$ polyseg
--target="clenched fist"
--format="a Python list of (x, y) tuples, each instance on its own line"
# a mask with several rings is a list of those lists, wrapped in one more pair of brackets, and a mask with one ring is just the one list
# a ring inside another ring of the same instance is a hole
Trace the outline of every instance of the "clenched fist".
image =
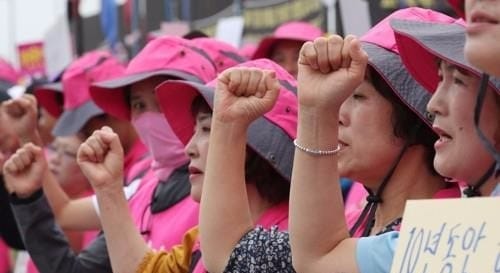
[(338, 109), (341, 105), (363, 81), (365, 74), (365, 70), (368, 59), (366, 52), (362, 49), (359, 40), (353, 36), (348, 36), (344, 39), (337, 35), (333, 35), (328, 38), (321, 37), (312, 42), (307, 42), (302, 46), (299, 58), (298, 87), (298, 92), (299, 102), (301, 106), (312, 107), (318, 107), (326, 109)]
[(43, 153), (43, 149), (29, 142), (15, 152), (5, 163), (3, 167), (6, 187), (10, 193), (16, 193), (17, 196), (23, 198), (28, 197), (41, 188), (43, 179), (47, 173), (47, 163)]
[(12, 99), (3, 103), (4, 105), (3, 109), (4, 109), (8, 121), (11, 125), (21, 141), (24, 143), (33, 142), (40, 145), (41, 140), (40, 140), (37, 128), (37, 118), (38, 114), (37, 103), (36, 99), (33, 95), (26, 94), (16, 99)]
[(94, 132), (79, 148), (77, 156), (77, 161), (83, 173), (89, 180), (92, 186), (96, 192), (109, 187), (122, 187), (124, 154), (118, 135), (110, 128), (106, 126), (101, 129)]
[(279, 94), (280, 86), (274, 71), (264, 70), (253, 68), (241, 68), (232, 68), (225, 71), (219, 76), (215, 94), (215, 99), (213, 116), (220, 121), (225, 122), (236, 122), (244, 125), (248, 125), (254, 120), (271, 110), (275, 103)]

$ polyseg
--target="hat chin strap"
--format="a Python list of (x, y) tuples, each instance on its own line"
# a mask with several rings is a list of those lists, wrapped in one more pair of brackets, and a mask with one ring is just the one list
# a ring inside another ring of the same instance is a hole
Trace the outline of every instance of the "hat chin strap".
[(493, 174), (497, 166), (497, 162), (494, 162), (480, 179), (473, 185), (469, 185), (463, 192), (466, 197), (477, 197), (481, 196), (480, 189)]
[(464, 190), (464, 194), (468, 197), (472, 197), (481, 196), (480, 189), (493, 174), (497, 178), (500, 174), (500, 154), (496, 150), (494, 146), (486, 137), (482, 131), (479, 126), (479, 122), (484, 102), (489, 81), (489, 75), (483, 72), (481, 79), (474, 111), (474, 125), (477, 133), (483, 145), (486, 149), (493, 157), (495, 161), (492, 165), (480, 179), (472, 186), (470, 186)]
[(369, 194), (366, 199), (367, 203), (364, 208), (362, 212), (357, 220), (350, 230), (351, 237), (353, 236), (363, 223), (367, 223), (362, 235), (363, 238), (369, 236), (374, 225), (374, 219), (378, 204), (383, 202), (382, 197), (383, 192), (387, 185), (402, 157), (410, 144), (406, 143), (393, 163), (387, 174), (385, 176), (380, 184), (380, 186), (376, 192), (374, 192), (370, 189), (366, 187), (365, 188)]
[[(403, 156), (407, 149), (410, 145), (411, 141), (407, 141), (403, 147), (387, 173), (382, 180), (378, 189), (375, 193), (370, 189), (366, 187), (365, 188), (369, 194), (366, 199), (367, 203), (364, 208), (362, 212), (357, 220), (350, 230), (351, 237), (353, 236), (363, 223), (367, 223), (362, 235), (363, 238), (369, 236), (374, 225), (374, 219), (378, 204), (383, 202), (382, 197), (383, 192), (386, 187), (396, 168), (400, 162)], [(410, 134), (410, 139), (416, 139), (417, 134), (422, 125), (423, 124), (419, 124), (414, 127)]]

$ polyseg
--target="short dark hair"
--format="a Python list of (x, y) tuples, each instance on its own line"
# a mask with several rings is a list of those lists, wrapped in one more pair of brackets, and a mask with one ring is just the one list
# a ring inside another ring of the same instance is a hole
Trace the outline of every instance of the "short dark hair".
[(289, 181), (279, 174), (271, 164), (247, 146), (246, 152), (245, 173), (245, 179), (250, 183), (254, 183), (259, 193), (264, 199), (273, 204), (278, 204), (288, 200), (290, 192), (290, 185)]
[[(264, 199), (272, 204), (278, 204), (288, 200), (290, 192), (290, 185), (289, 181), (278, 173), (270, 163), (247, 146), (246, 152), (245, 169), (245, 179), (247, 183), (254, 183), (259, 193)], [(202, 96), (197, 96), (193, 101), (191, 105), (191, 113), (194, 118), (199, 113), (212, 113), (212, 110), (208, 104), (203, 98)]]
[(375, 88), (383, 97), (389, 101), (392, 107), (392, 112), (391, 119), (393, 127), (393, 135), (407, 142), (409, 146), (416, 145), (421, 145), (425, 148), (426, 154), (426, 164), (431, 173), (438, 175), (433, 164), (435, 154), (434, 145), (438, 137), (426, 123), (414, 112), (395, 94), (393, 90), (381, 76), (371, 67), (369, 67), (368, 72), (371, 78), (371, 82)]

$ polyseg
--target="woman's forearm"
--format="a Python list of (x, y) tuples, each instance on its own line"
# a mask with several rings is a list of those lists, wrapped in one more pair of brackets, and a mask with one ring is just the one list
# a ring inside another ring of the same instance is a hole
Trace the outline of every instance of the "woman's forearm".
[(43, 183), (43, 189), (56, 218), (56, 220), (63, 229), (74, 230), (95, 230), (101, 228), (99, 217), (93, 205), (91, 197), (85, 197), (80, 199), (72, 200), (60, 186), (53, 175), (49, 172), (46, 173)]
[(201, 203), (200, 228), (201, 244), (205, 266), (209, 272), (222, 272), (234, 247), (239, 240), (253, 225), (246, 191), (244, 170), (246, 143), (246, 128), (236, 125), (219, 122), (214, 119), (212, 124), (209, 149)]
[[(134, 273), (140, 265), (147, 253), (151, 251), (140, 234), (130, 215), (127, 202), (121, 187), (112, 187), (96, 192), (96, 194), (99, 205), (101, 216), (101, 224), (106, 238), (106, 242), (112, 266), (114, 272), (127, 273)], [(116, 183), (116, 185), (121, 185), (121, 183)]]
[[(294, 264), (299, 272), (306, 268), (308, 272), (314, 272), (315, 264), (321, 264), (321, 260), (331, 252), (344, 239), (349, 237), (345, 221), (341, 191), (338, 182), (339, 178), (337, 166), (337, 155), (313, 155), (296, 148), (293, 167), (290, 206), (290, 234)], [(338, 142), (338, 112), (330, 110), (313, 109), (304, 107), (299, 109), (299, 120), (297, 141), (299, 145), (310, 149), (327, 151), (336, 149)]]

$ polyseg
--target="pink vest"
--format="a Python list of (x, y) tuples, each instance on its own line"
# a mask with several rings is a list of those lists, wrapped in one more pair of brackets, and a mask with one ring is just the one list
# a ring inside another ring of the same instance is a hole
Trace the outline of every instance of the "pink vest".
[[(289, 207), (288, 202), (284, 202), (268, 209), (260, 218), (257, 222), (257, 226), (261, 226), (267, 229), (271, 228), (273, 226), (278, 226), (280, 230), (288, 230), (288, 217)], [(205, 273), (207, 272), (203, 264), (202, 259), (200, 259), (194, 269), (192, 273)], [(200, 249), (199, 240), (195, 245), (192, 252), (194, 252)]]
[(190, 229), (198, 224), (199, 205), (191, 199), (189, 195), (173, 206), (166, 210), (155, 214), (151, 214), (150, 205), (154, 192), (159, 180), (151, 169), (143, 179), (137, 191), (130, 201), (129, 206), (133, 220), (146, 241), (154, 249), (169, 249), (182, 242), (183, 235)]
[(345, 202), (345, 213), (347, 214), (352, 210), (356, 211), (360, 209), (362, 210), (366, 202), (366, 197), (369, 195), (363, 185), (359, 182), (353, 182), (346, 199)]
[(11, 267), (10, 260), (9, 249), (3, 240), (0, 237), (0, 273), (6, 273), (10, 272)]

